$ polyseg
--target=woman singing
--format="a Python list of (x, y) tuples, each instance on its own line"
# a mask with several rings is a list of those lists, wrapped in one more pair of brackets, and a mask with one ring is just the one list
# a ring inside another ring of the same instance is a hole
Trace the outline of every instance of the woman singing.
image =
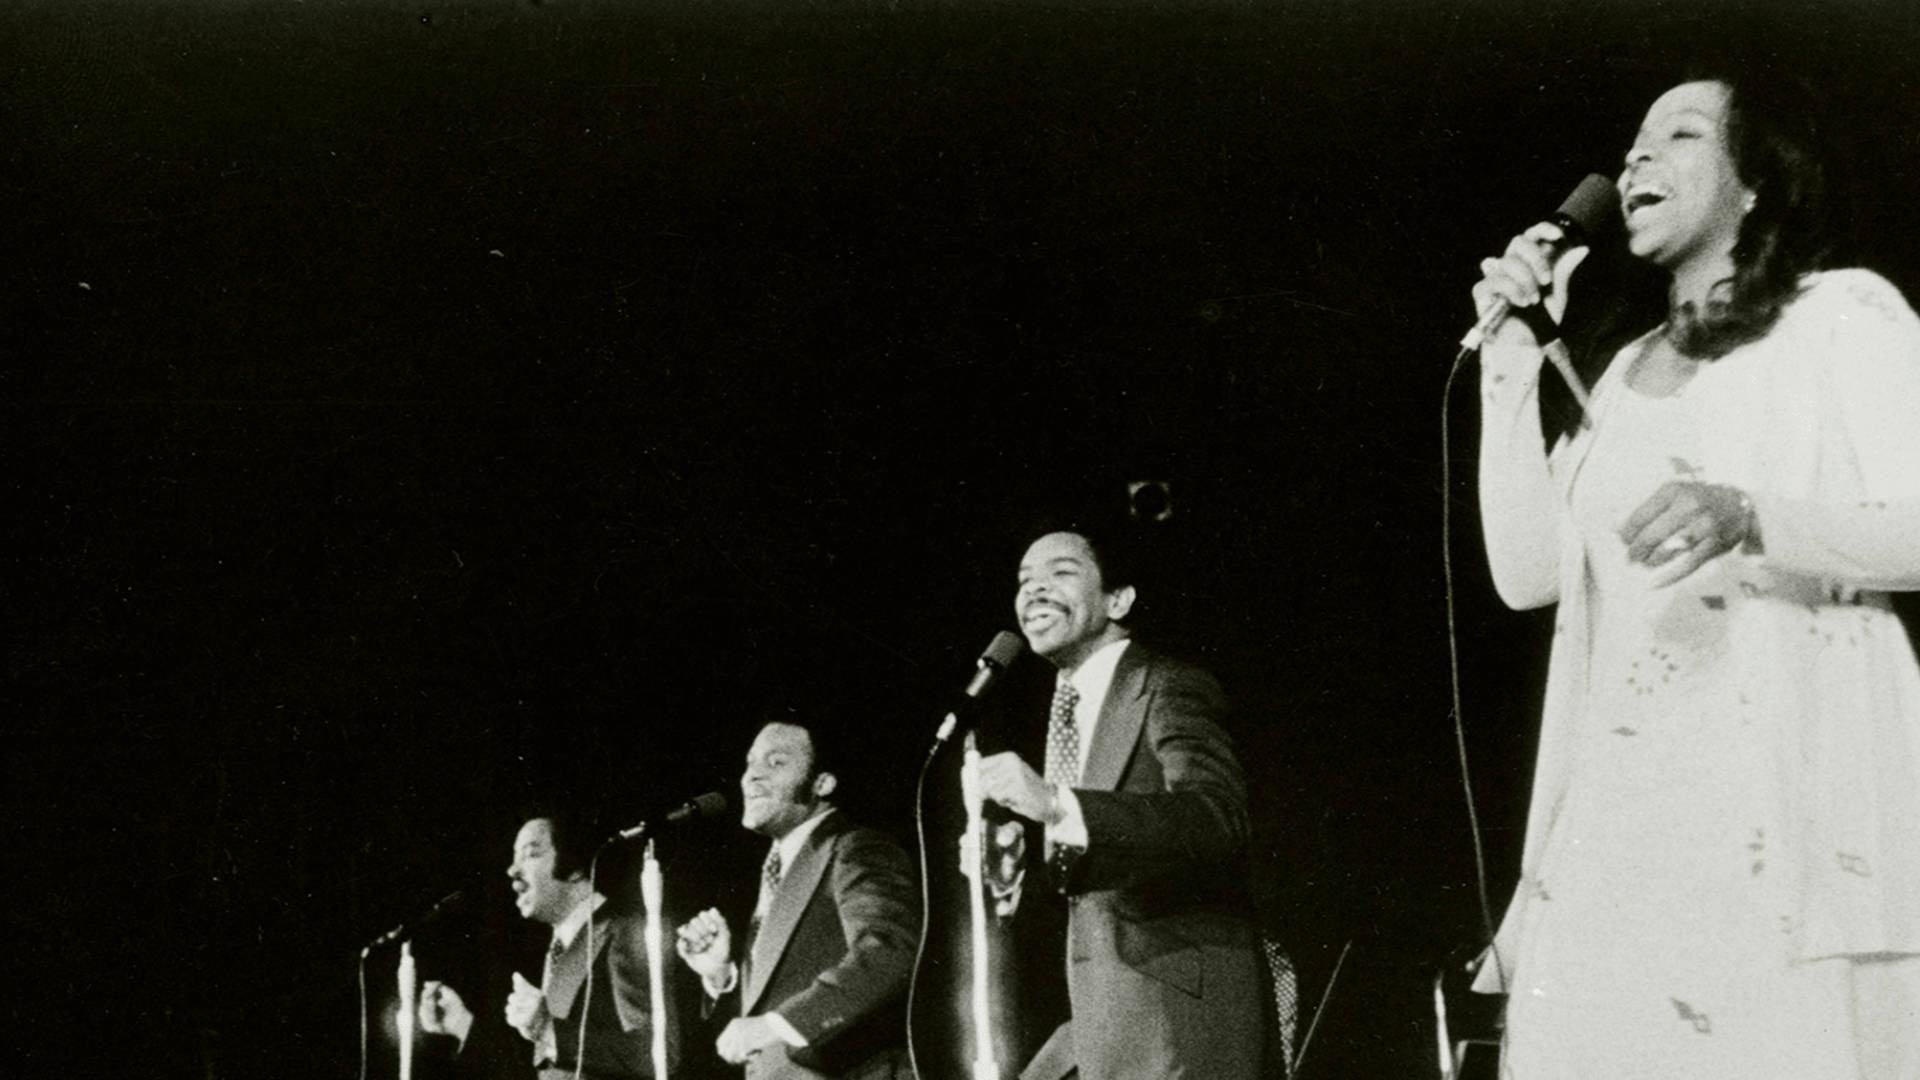
[[(1913, 1080), (1920, 1075), (1920, 667), (1886, 592), (1920, 589), (1920, 321), (1893, 285), (1866, 269), (1823, 270), (1825, 175), (1808, 117), (1777, 84), (1718, 78), (1675, 85), (1650, 106), (1617, 182), (1631, 252), (1669, 276), (1668, 318), (1618, 353), (1595, 386), (1589, 423), (1545, 446), (1537, 401), (1543, 352), (1524, 319), (1504, 319), (1483, 350), (1480, 492), (1486, 544), (1499, 596), (1514, 609), (1559, 604), (1520, 881), (1480, 980), (1482, 989), (1508, 992), (1504, 1074), (1524, 1080), (1565, 1077)], [(1539, 304), (1557, 321), (1584, 248), (1555, 258), (1556, 228), (1540, 224), (1485, 262), (1473, 295), (1481, 311)]]

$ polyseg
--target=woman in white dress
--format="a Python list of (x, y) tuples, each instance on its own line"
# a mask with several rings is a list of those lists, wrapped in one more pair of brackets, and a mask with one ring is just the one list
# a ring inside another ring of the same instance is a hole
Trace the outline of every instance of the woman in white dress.
[(1484, 264), (1473, 296), (1483, 314), (1504, 300), (1512, 310), (1483, 347), (1480, 489), (1485, 539), (1498, 593), (1513, 608), (1559, 604), (1521, 876), (1479, 986), (1508, 994), (1503, 1074), (1525, 1080), (1562, 1077), (1917, 1080), (1920, 1076), (1920, 667), (1886, 592), (1920, 589), (1920, 321), (1894, 286), (1866, 269), (1821, 270), (1825, 176), (1806, 117), (1776, 84), (1719, 78), (1681, 83), (1652, 103), (1617, 182), (1631, 253), (1670, 275), (1668, 320), (1620, 351), (1595, 386), (1588, 423), (1546, 445), (1537, 403), (1543, 353), (1532, 305), (1557, 322), (1585, 248), (1559, 254), (1555, 226), (1537, 225)]

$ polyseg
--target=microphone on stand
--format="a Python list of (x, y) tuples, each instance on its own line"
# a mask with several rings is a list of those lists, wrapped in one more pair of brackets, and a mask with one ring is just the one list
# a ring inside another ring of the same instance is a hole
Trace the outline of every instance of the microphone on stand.
[[(998, 677), (1025, 651), (1025, 641), (1017, 634), (1005, 630), (998, 632), (976, 661), (976, 672), (963, 693), (969, 701), (980, 698)], [(945, 717), (936, 734), (935, 747), (942, 745), (952, 734), (958, 723), (957, 709)]]
[(416, 920), (398, 925), (369, 942), (362, 950), (363, 959), (374, 949), (410, 935), (440, 915), (444, 910), (464, 897), (465, 889), (452, 892), (443, 897)]
[[(716, 791), (702, 794), (672, 809), (658, 819), (657, 824), (673, 825), (692, 820), (718, 816), (727, 812), (729, 805), (728, 797), (723, 793)], [(656, 822), (649, 820), (619, 831), (611, 840), (625, 840), (635, 838), (645, 833)]]
[[(649, 840), (644, 850), (641, 885), (646, 918), (644, 936), (649, 972), (649, 998), (653, 1017), (666, 1018), (663, 904), (664, 881), (653, 841)], [(669, 1074), (667, 1028), (664, 1022), (651, 1023), (650, 1053), (654, 1077), (664, 1080)], [(687, 811), (689, 816), (697, 816), (699, 812), (693, 809), (704, 800), (717, 800), (719, 807), (724, 809), (726, 800), (715, 793), (695, 798), (674, 812)], [(585, 1029), (583, 1008), (583, 1037)], [(671, 812), (667, 820), (673, 820)]]

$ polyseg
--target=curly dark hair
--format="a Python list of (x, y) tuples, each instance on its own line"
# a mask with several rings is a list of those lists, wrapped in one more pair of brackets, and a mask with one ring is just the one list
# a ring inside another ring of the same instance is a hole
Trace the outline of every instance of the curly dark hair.
[(1742, 222), (1732, 254), (1735, 270), (1700, 310), (1690, 301), (1672, 313), (1671, 331), (1674, 344), (1687, 356), (1713, 360), (1766, 334), (1801, 288), (1803, 275), (1823, 267), (1834, 246), (1829, 230), (1829, 172), (1815, 97), (1807, 83), (1753, 68), (1700, 69), (1688, 81), (1713, 81), (1727, 88), (1727, 146), (1740, 180), (1754, 195), (1754, 203)]

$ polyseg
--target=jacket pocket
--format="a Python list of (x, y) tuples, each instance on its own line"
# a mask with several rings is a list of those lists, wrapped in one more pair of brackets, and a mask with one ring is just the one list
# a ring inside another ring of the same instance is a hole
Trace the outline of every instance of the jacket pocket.
[(1131, 922), (1121, 919), (1116, 925), (1115, 945), (1118, 956), (1128, 967), (1163, 984), (1196, 998), (1201, 997), (1203, 980), (1202, 949), (1171, 927), (1161, 922)]

